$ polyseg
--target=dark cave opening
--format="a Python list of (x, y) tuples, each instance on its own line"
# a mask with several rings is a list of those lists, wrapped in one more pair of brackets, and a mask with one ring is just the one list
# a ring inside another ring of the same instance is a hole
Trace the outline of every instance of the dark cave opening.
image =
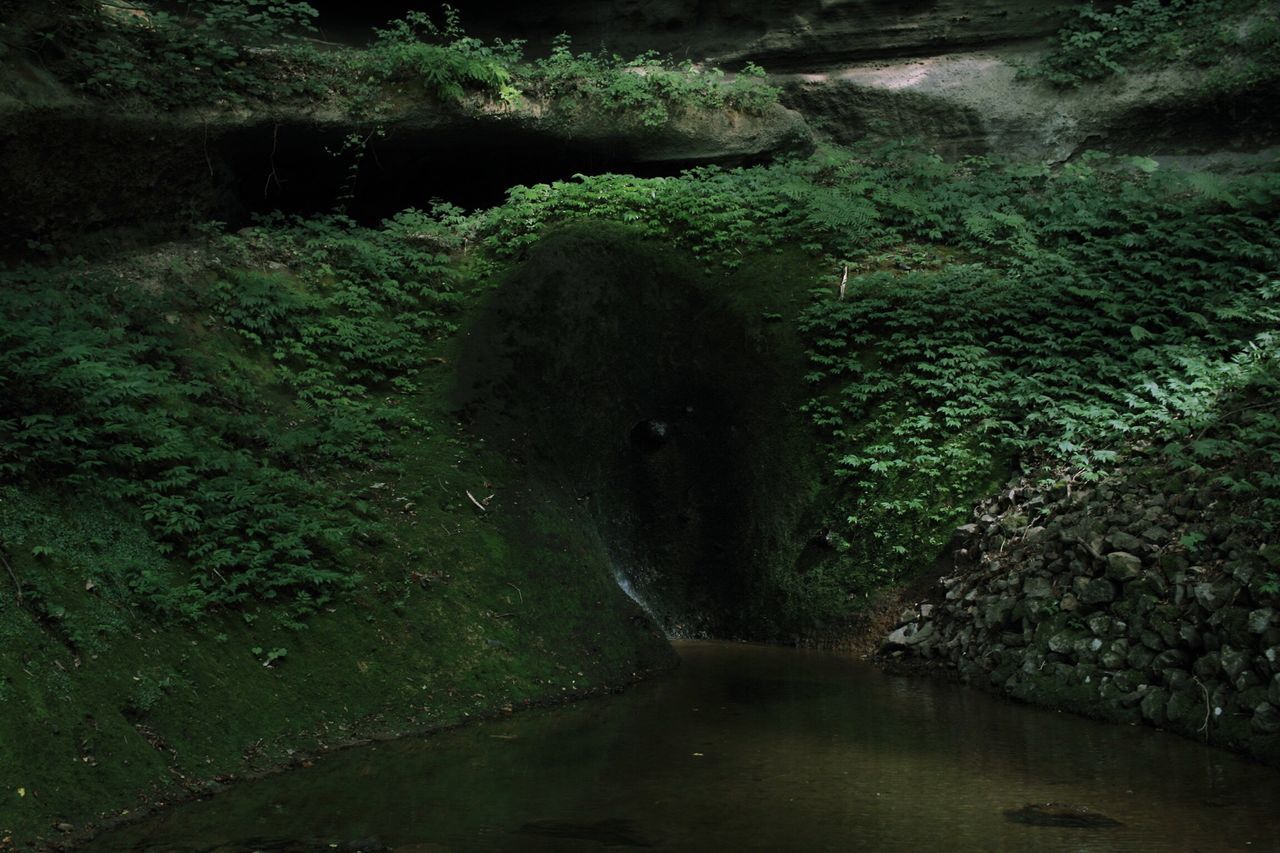
[(589, 515), (618, 572), (628, 578), (669, 636), (771, 637), (785, 608), (780, 583), (810, 535), (807, 526), (817, 475), (809, 434), (794, 417), (801, 390), (786, 379), (799, 369), (798, 355), (744, 310), (690, 258), (617, 227), (587, 224), (547, 237), (497, 287), (482, 318), (463, 337), (454, 402), (466, 422), (492, 446), (507, 448)]
[[(428, 209), (437, 199), (471, 211), (501, 204), (512, 187), (571, 179), (576, 174), (624, 173), (644, 177), (671, 176), (696, 165), (751, 165), (769, 160), (771, 155), (681, 158), (666, 158), (645, 148), (655, 141), (643, 135), (580, 138), (542, 131), (511, 119), (469, 120), (426, 112), (424, 122), (402, 121), (373, 134), (370, 127), (296, 119), (218, 126), (133, 118), (87, 120), (79, 114), (52, 111), (35, 118), (22, 133), (0, 138), (1, 180), (15, 191), (0, 213), (0, 254), (23, 253), (32, 239), (70, 252), (108, 245), (144, 244), (181, 235), (190, 228), (214, 219), (236, 229), (260, 214), (275, 212), (304, 216), (339, 211), (369, 226), (408, 208)], [(42, 182), (21, 182), (17, 177), (53, 161), (61, 166)]]
[[(250, 214), (279, 210), (287, 213), (312, 214), (342, 206), (350, 217), (369, 225), (408, 207), (426, 208), (437, 199), (472, 211), (502, 204), (512, 187), (572, 179), (573, 175), (618, 172), (644, 177), (671, 176), (707, 160), (646, 161), (640, 156), (634, 139), (565, 140), (498, 123), (479, 128), (445, 129), (390, 128), (383, 136), (369, 133), (358, 149), (342, 151), (343, 140), (353, 132), (348, 128), (326, 129), (304, 124), (262, 125), (236, 132), (228, 137), (226, 165), (233, 180), (234, 221)], [(731, 165), (751, 165), (740, 160)]]

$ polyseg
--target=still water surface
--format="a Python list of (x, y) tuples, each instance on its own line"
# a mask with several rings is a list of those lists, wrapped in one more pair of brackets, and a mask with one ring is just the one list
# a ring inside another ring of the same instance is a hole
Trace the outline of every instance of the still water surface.
[[(1104, 724), (1011, 704), (978, 692), (927, 679), (889, 676), (841, 654), (719, 643), (679, 643), (682, 667), (672, 675), (616, 697), (490, 722), (424, 739), (409, 739), (333, 754), (309, 768), (237, 786), (225, 794), (170, 810), (156, 819), (98, 839), (92, 849), (111, 851), (304, 851), (370, 847), (400, 851), (579, 851), (641, 849), (693, 851), (1155, 851), (1280, 851), (1280, 772), (1150, 729)], [(1014, 822), (1004, 812), (1033, 804), (1056, 803), (1098, 811), (1122, 825), (1103, 828), (1039, 826)]]

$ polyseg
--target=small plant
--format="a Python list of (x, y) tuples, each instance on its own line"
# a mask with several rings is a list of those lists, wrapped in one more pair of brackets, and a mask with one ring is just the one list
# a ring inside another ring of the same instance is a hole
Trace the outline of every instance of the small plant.
[(287, 657), (287, 649), (283, 648), (276, 648), (266, 651), (261, 647), (253, 647), (250, 652), (262, 661), (262, 667), (271, 668), (279, 661)]
[(628, 61), (615, 54), (572, 53), (569, 36), (561, 35), (555, 41), (550, 55), (534, 64), (526, 73), (530, 90), (551, 101), (577, 100), (599, 109), (634, 117), (645, 127), (663, 126), (676, 114), (699, 109), (709, 110), (733, 108), (752, 113), (762, 112), (777, 101), (779, 90), (767, 84), (764, 70), (751, 63), (728, 84), (719, 69), (702, 69), (688, 61), (677, 63), (654, 52), (643, 54)]
[(1194, 552), (1198, 550), (1207, 537), (1203, 532), (1193, 531), (1180, 537), (1179, 543), (1189, 552)]
[(403, 18), (389, 22), (385, 28), (375, 30), (377, 38), (369, 52), (373, 67), (388, 78), (417, 81), (442, 101), (459, 101), (470, 90), (485, 93), (514, 107), (522, 96), (514, 84), (514, 66), (521, 61), (523, 45), (521, 41), (498, 42), (488, 45), (464, 34), (457, 9), (443, 5), (443, 25), (439, 25), (425, 12), (411, 11)]

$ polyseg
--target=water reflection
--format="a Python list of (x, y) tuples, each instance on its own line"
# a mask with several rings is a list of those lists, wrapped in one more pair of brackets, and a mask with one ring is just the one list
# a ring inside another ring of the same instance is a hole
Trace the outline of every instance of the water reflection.
[[(1276, 849), (1280, 773), (1196, 744), (1146, 729), (1101, 724), (1012, 704), (946, 683), (888, 676), (841, 655), (715, 643), (681, 643), (682, 667), (675, 675), (617, 698), (523, 716), (423, 740), (409, 740), (336, 754), (309, 768), (243, 786), (99, 841), (95, 850), (325, 850), (352, 844), (400, 851), (583, 850), (635, 847), (676, 851), (736, 850), (1197, 851)], [(1119, 825), (1091, 829), (1014, 820), (1005, 813), (1048, 803), (1104, 816)]]

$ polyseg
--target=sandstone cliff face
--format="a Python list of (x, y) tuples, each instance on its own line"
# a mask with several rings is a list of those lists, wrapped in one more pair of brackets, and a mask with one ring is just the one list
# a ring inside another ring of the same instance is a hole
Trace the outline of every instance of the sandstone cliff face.
[(924, 603), (908, 608), (884, 643), (885, 658), (957, 673), (963, 680), (1031, 702), (1121, 722), (1144, 722), (1197, 739), (1246, 751), (1272, 764), (1280, 764), (1280, 598), (1267, 582), (1280, 564), (1280, 548), (1245, 537), (1232, 523), (1229, 504), (1209, 494), (1171, 494), (1127, 480), (1067, 496), (1019, 486), (977, 508), (974, 522), (959, 529), (953, 547), (954, 569), (936, 582)]
[(1059, 163), (1090, 149), (1144, 155), (1198, 155), (1216, 151), (1255, 152), (1280, 143), (1280, 114), (1272, 107), (1273, 94), (1262, 89), (1225, 97), (1209, 88), (1205, 74), (1176, 71), (1135, 72), (1079, 90), (1061, 91), (1034, 80), (1019, 79), (1019, 69), (1038, 62), (1042, 48), (1034, 44), (943, 55), (857, 63), (846, 67), (780, 76), (785, 89), (784, 102), (805, 116), (822, 136), (842, 145), (862, 140), (915, 138), (946, 156), (991, 154)]
[(935, 54), (955, 49), (1044, 36), (1056, 29), (1063, 4), (1054, 0), (980, 0), (971, 3), (958, 0), (616, 0), (604, 3), (576, 0), (555, 4), (456, 2), (469, 29), (506, 36), (517, 34), (539, 45), (559, 32), (571, 33), (580, 49), (594, 50), (601, 45), (624, 54), (654, 49), (697, 60), (712, 58), (724, 62), (755, 61), (777, 70), (808, 69), (878, 56)]

